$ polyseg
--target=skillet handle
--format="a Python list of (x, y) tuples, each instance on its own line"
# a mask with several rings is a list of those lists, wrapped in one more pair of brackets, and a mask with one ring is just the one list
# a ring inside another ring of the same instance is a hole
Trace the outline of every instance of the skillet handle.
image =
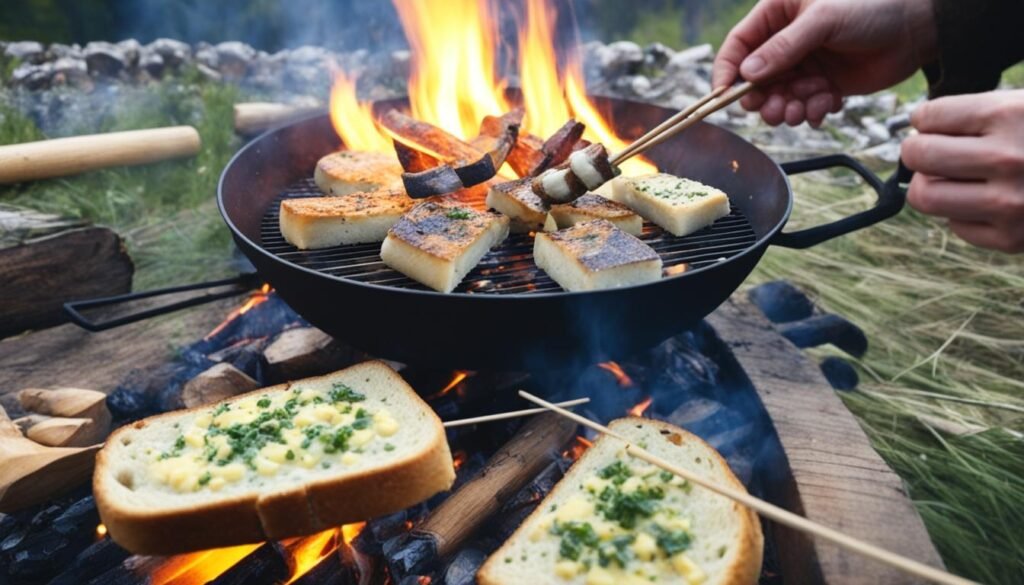
[[(260, 282), (255, 273), (240, 275), (232, 278), (167, 288), (100, 298), (68, 302), (63, 305), (64, 312), (70, 321), (82, 328), (92, 332), (98, 332), (191, 307), (238, 295), (257, 286)], [(102, 321), (92, 321), (82, 314), (82, 310), (118, 305), (138, 300), (182, 292), (223, 286), (238, 285), (228, 290), (200, 295), (177, 302)]]
[(870, 209), (828, 224), (805, 229), (794, 232), (779, 232), (771, 242), (784, 247), (803, 249), (878, 223), (899, 213), (905, 204), (906, 196), (906, 187), (914, 173), (906, 168), (901, 161), (896, 172), (885, 182), (855, 159), (845, 154), (832, 155), (782, 164), (782, 168), (788, 175), (792, 175), (838, 167), (844, 167), (852, 170), (865, 180), (878, 194), (877, 204)]

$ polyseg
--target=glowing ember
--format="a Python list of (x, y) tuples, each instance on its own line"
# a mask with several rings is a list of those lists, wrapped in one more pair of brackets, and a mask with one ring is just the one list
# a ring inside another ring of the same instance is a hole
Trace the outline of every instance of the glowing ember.
[(731, 166), (734, 173), (738, 172), (740, 167), (740, 165), (737, 160), (733, 160), (732, 162), (731, 160)]
[(357, 536), (361, 533), (365, 526), (365, 522), (358, 523), (343, 525), (341, 529), (342, 537), (342, 541), (349, 546)]
[(454, 468), (456, 471), (460, 469), (464, 463), (467, 457), (467, 452), (460, 450), (453, 453), (453, 460)]
[(172, 557), (164, 564), (150, 574), (150, 585), (202, 585), (216, 577), (236, 564), (255, 550), (260, 545), (252, 544), (205, 551)]
[(649, 408), (653, 401), (653, 397), (647, 397), (639, 403), (635, 405), (627, 411), (629, 415), (638, 417), (642, 417)]
[(269, 294), (272, 290), (269, 284), (265, 284), (257, 291), (252, 293), (249, 298), (243, 305), (229, 313), (229, 315), (208, 334), (204, 337), (204, 341), (210, 339), (225, 329), (233, 320), (249, 311), (256, 306), (268, 300)]
[(583, 454), (588, 449), (594, 444), (581, 436), (577, 436), (574, 441), (573, 445), (562, 454), (562, 455), (575, 461), (579, 459)]
[(687, 263), (683, 263), (676, 265), (667, 267), (663, 270), (666, 276), (671, 276), (685, 273), (689, 267)]
[(471, 375), (471, 372), (463, 371), (457, 371), (453, 376), (452, 380), (443, 388), (434, 394), (427, 397), (427, 400), (433, 400), (444, 396), (454, 390), (462, 382)]
[[(476, 0), (450, 0), (440, 11), (435, 4), (418, 0), (393, 0), (412, 51), (412, 71), (409, 82), (410, 109), (413, 116), (464, 139), (475, 136), (484, 116), (502, 114), (512, 108), (505, 97), (505, 83), (496, 76), (496, 48), (499, 42), (493, 10), (498, 5)], [(571, 56), (564, 71), (560, 71), (554, 49), (555, 13), (551, 0), (528, 0), (525, 19), (518, 32), (520, 82), (525, 110), (524, 131), (546, 138), (573, 116), (586, 125), (585, 138), (593, 142), (602, 142), (612, 153), (620, 150), (628, 144), (619, 137), (586, 96), (578, 54)], [(357, 101), (355, 80), (338, 72), (332, 91), (330, 112), (332, 124), (349, 149), (382, 152), (391, 152), (392, 138), (376, 123), (370, 104)], [(629, 176), (656, 172), (655, 166), (636, 157), (624, 163), (621, 169)], [(503, 167), (503, 173), (513, 177), (510, 169)]]
[(107, 529), (105, 525), (101, 523), (96, 526), (95, 534), (97, 539), (101, 539), (107, 535)]
[(337, 549), (339, 529), (330, 529), (314, 535), (300, 539), (293, 545), (288, 547), (293, 561), (293, 568), (287, 584), (295, 581), (315, 566), (322, 560)]
[(633, 381), (617, 362), (611, 361), (597, 364), (599, 368), (603, 369), (611, 373), (616, 379), (620, 387), (628, 387), (633, 385)]

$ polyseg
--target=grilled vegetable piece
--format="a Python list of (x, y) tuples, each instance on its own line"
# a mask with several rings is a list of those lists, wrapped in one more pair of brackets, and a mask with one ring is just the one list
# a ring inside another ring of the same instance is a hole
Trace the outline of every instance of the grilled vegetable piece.
[(480, 211), (435, 200), (418, 203), (391, 228), (381, 248), (381, 257), (386, 265), (439, 292), (451, 292), (491, 249), (507, 237), (509, 230), (509, 219), (499, 214)]
[(647, 219), (657, 224), (675, 236), (685, 236), (709, 226), (720, 218), (730, 214), (730, 201), (724, 192), (696, 181), (661, 173), (624, 180), (616, 198)]
[(390, 111), (383, 117), (382, 122), (395, 139), (396, 154), (406, 171), (401, 177), (409, 195), (414, 198), (420, 198), (447, 193), (482, 183), (494, 177), (514, 144), (523, 115), (523, 110), (516, 109), (500, 117), (487, 116), (482, 123), (480, 135), (467, 143), (429, 124), (415, 120), (394, 110)]
[(634, 236), (640, 236), (643, 228), (643, 221), (641, 217), (625, 205), (612, 201), (593, 193), (588, 193), (570, 203), (551, 206), (550, 215), (559, 229), (569, 228), (577, 224), (598, 219), (604, 219), (609, 221), (617, 227)]
[(318, 161), (314, 175), (315, 184), (327, 195), (346, 195), (351, 193), (372, 191), (397, 185), (401, 179), (402, 169), (391, 156), (381, 153), (350, 151), (340, 151), (323, 157)]
[(530, 177), (535, 176), (548, 169), (564, 162), (581, 141), (585, 126), (573, 119), (571, 119), (545, 141), (533, 135), (521, 133), (508, 157), (508, 162), (511, 168), (521, 177)]
[(533, 191), (530, 184), (530, 178), (506, 182), (491, 186), (487, 194), (486, 203), (488, 207), (501, 213), (510, 218), (511, 222), (510, 228), (513, 233), (518, 233), (542, 231), (554, 231), (555, 227), (554, 221), (548, 213), (548, 205), (537, 195)]
[(550, 233), (538, 233), (535, 238), (534, 249), (535, 263), (564, 289), (572, 292), (624, 287), (656, 281), (662, 277), (662, 260), (655, 251), (637, 238), (619, 229), (607, 220), (600, 219), (578, 224), (568, 229)]
[(210, 406), (156, 416), (121, 427), (98, 454), (93, 486), (100, 515), (115, 542), (133, 552), (141, 554), (168, 554), (305, 535), (401, 510), (451, 487), (454, 480), (452, 459), (440, 419), (406, 382), (386, 364), (374, 360), (328, 375), (262, 389)]
[(398, 185), (389, 189), (356, 193), (335, 197), (291, 198), (283, 200), (280, 205), (279, 226), (282, 234), (288, 242), (300, 249), (314, 249), (350, 244), (380, 242), (384, 240), (388, 231), (414, 203)]
[[(596, 584), (754, 585), (758, 581), (763, 555), (763, 535), (757, 515), (745, 507), (627, 455), (622, 441), (604, 435), (590, 447), (520, 527), (484, 564), (477, 575), (479, 585)], [(694, 435), (664, 422), (638, 418), (625, 418), (610, 422), (610, 429), (663, 458), (737, 490), (745, 490), (723, 459), (713, 448)]]

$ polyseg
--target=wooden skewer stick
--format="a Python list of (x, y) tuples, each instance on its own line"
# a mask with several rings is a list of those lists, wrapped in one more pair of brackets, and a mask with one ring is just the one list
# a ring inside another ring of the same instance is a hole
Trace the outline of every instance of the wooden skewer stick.
[[(648, 136), (655, 133), (652, 131), (621, 152), (609, 158), (612, 164), (618, 164), (629, 158), (639, 155), (670, 138), (696, 124), (708, 116), (728, 106), (748, 93), (754, 88), (754, 83), (744, 82), (721, 93), (718, 89), (698, 102), (697, 108), (690, 116), (679, 116), (678, 122), (653, 136)], [(645, 143), (636, 144), (646, 138)], [(661, 128), (664, 124), (657, 127)]]
[[(450, 428), (507, 419), (540, 414), (548, 411), (548, 408), (534, 408), (507, 412), (449, 421), (443, 423), (444, 428)], [(585, 397), (555, 404), (560, 407), (571, 407), (587, 403), (591, 400)]]
[(723, 86), (706, 95), (693, 104), (682, 110), (638, 138), (623, 150), (610, 158), (610, 163), (615, 164), (632, 156), (631, 152), (640, 147), (666, 130), (674, 126), (691, 115), (711, 101), (721, 96), (724, 92), (728, 90), (728, 86)]
[(624, 442), (628, 454), (672, 473), (684, 479), (735, 501), (782, 525), (819, 537), (842, 547), (932, 582), (947, 585), (968, 585), (974, 582), (886, 550), (810, 520), (739, 490), (718, 484), (688, 470), (663, 459), (630, 442), (627, 438), (596, 422), (567, 410), (524, 391), (519, 391), (519, 395), (528, 400), (549, 409), (582, 425)]

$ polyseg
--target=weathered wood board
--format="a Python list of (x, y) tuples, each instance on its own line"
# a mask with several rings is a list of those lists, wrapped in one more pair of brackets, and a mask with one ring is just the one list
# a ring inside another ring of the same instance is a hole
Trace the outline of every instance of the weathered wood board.
[[(776, 503), (814, 520), (902, 555), (938, 567), (944, 567), (922, 521), (904, 489), (903, 483), (872, 448), (864, 431), (826, 381), (815, 363), (775, 331), (774, 326), (750, 303), (736, 295), (707, 319), (709, 323), (730, 349), (752, 383), (770, 417), (784, 451), (783, 485), (767, 496)], [(783, 526), (768, 526), (774, 535), (785, 583), (873, 584), (915, 583), (919, 580), (823, 541), (816, 541)]]

